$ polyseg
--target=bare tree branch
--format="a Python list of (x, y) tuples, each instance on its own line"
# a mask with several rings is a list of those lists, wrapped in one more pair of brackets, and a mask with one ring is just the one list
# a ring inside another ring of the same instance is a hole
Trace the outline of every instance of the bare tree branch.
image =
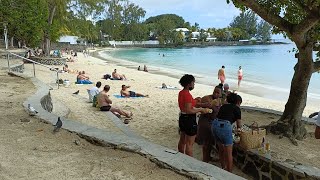
[(246, 6), (251, 9), (261, 17), (269, 23), (274, 25), (280, 29), (280, 30), (284, 31), (290, 35), (292, 35), (292, 30), (293, 24), (292, 24), (284, 19), (278, 15), (273, 14), (272, 12), (265, 8), (265, 7), (254, 0), (239, 0), (239, 4), (240, 3)]

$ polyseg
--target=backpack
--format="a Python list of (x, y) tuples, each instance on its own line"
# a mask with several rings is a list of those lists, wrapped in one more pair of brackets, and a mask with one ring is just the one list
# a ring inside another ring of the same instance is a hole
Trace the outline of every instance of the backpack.
[(112, 77), (111, 76), (110, 74), (109, 74), (107, 74), (102, 77), (107, 80)]
[(92, 106), (95, 107), (99, 106), (98, 105), (97, 96), (99, 95), (95, 95), (93, 98)]

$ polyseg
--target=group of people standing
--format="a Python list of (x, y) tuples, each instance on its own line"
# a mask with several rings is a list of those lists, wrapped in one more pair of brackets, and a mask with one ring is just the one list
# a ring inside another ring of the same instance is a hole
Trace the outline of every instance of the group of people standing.
[[(238, 95), (222, 88), (224, 87), (220, 85), (215, 87), (212, 94), (202, 97), (193, 98), (190, 92), (194, 89), (195, 83), (195, 79), (193, 75), (186, 74), (181, 78), (179, 82), (184, 89), (179, 92), (178, 101), (180, 110), (179, 123), (180, 137), (178, 147), (179, 152), (184, 153), (190, 156), (193, 156), (193, 145), (196, 139), (202, 144), (203, 158), (203, 162), (209, 162), (212, 142), (216, 141), (218, 145), (220, 162), (223, 169), (231, 172), (233, 163), (232, 152), (233, 139), (232, 132), (232, 124), (236, 123), (238, 130), (241, 126), (241, 116), (240, 105), (242, 102), (242, 98)], [(196, 122), (197, 113), (201, 113), (198, 123)]]
[[(220, 83), (224, 84), (226, 79), (225, 70), (225, 66), (223, 66), (219, 69), (218, 74), (218, 80), (220, 80)], [(243, 78), (243, 71), (241, 66), (240, 65), (237, 73), (238, 85), (238, 89), (240, 86), (240, 84)]]

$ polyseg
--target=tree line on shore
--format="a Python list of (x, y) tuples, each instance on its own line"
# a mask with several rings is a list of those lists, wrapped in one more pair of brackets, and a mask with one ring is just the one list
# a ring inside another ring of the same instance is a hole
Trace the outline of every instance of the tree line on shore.
[[(258, 16), (251, 11), (244, 11), (231, 22), (229, 27), (219, 29), (215, 28), (202, 29), (198, 23), (191, 24), (178, 15), (172, 14), (166, 14), (150, 17), (144, 20), (146, 11), (142, 8), (128, 0), (40, 0), (1, 0), (0, 13), (0, 22), (6, 22), (8, 29), (8, 34), (11, 40), (11, 45), (15, 41), (23, 43), (30, 47), (40, 47), (45, 50), (46, 55), (49, 53), (51, 41), (55, 42), (63, 35), (74, 35), (87, 40), (91, 43), (103, 43), (103, 40), (117, 40), (121, 41), (126, 40), (130, 41), (159, 40), (160, 44), (167, 44), (182, 45), (186, 42), (194, 41), (193, 36), (191, 32), (199, 32), (196, 37), (197, 41), (206, 41), (207, 36), (215, 37), (219, 41), (237, 41), (241, 39), (248, 39), (255, 37), (263, 41), (270, 40), (272, 26), (262, 20), (258, 23)], [(185, 28), (189, 29), (189, 33), (185, 34), (179, 31), (175, 31), (176, 28)]]

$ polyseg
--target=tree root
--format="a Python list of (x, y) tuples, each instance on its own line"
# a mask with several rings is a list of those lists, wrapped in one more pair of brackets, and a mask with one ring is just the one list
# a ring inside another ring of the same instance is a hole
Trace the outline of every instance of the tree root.
[(266, 129), (267, 133), (271, 133), (273, 134), (287, 137), (294, 145), (298, 146), (298, 144), (297, 140), (301, 140), (305, 138), (308, 135), (306, 130), (304, 126), (300, 121), (295, 123), (299, 123), (298, 126), (300, 128), (294, 128), (294, 126), (292, 126), (292, 120), (291, 120), (285, 119), (287, 120), (280, 120), (276, 122), (272, 122), (268, 125), (262, 127)]

